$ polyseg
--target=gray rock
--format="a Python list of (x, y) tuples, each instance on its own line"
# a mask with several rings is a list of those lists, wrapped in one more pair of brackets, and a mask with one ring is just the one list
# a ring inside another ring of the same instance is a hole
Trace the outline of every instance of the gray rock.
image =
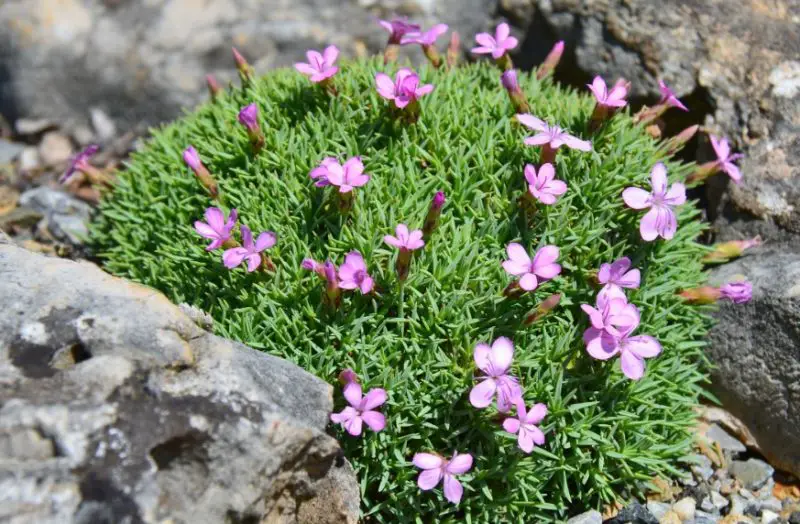
[(4, 297), (0, 324), (0, 521), (50, 524), (109, 522), (196, 522), (355, 523), (358, 518), (358, 486), (336, 440), (324, 433), (332, 403), (330, 386), (288, 362), (203, 331), (159, 292), (109, 276), (91, 264), (44, 257), (3, 242), (0, 247), (0, 296)]
[(750, 504), (750, 502), (746, 499), (737, 494), (732, 494), (730, 499), (731, 503), (729, 514), (738, 515), (744, 515), (746, 511)]
[(31, 119), (33, 118), (21, 118), (15, 121), (15, 129), (18, 134), (23, 135), (35, 135), (56, 127), (56, 123), (51, 120), (46, 118)]
[(25, 173), (36, 169), (40, 167), (40, 162), (38, 150), (36, 147), (28, 146), (24, 148), (19, 157), (19, 168), (21, 172)]
[(70, 158), (73, 152), (72, 143), (68, 137), (58, 132), (47, 132), (43, 137), (38, 149), (40, 158), (44, 165), (50, 167), (59, 167), (64, 165)]
[(658, 520), (650, 513), (646, 507), (637, 502), (633, 502), (621, 510), (617, 516), (607, 521), (606, 524), (658, 524)]
[(698, 510), (695, 515), (694, 524), (715, 524), (720, 521), (720, 517), (707, 512)]
[(592, 510), (581, 514), (571, 518), (567, 522), (567, 524), (602, 524), (603, 521), (602, 516), (598, 511)]
[(780, 515), (774, 512), (769, 510), (764, 510), (761, 515), (761, 521), (760, 519), (761, 524), (771, 524), (778, 521), (780, 519)]
[(671, 505), (667, 503), (655, 501), (648, 501), (646, 505), (647, 510), (658, 520), (661, 520), (664, 515), (671, 509)]
[(10, 163), (20, 155), (24, 149), (24, 145), (19, 143), (11, 142), (6, 140), (0, 139), (0, 165), (5, 165)]
[(781, 512), (783, 508), (782, 502), (777, 498), (773, 496), (761, 500), (761, 510), (767, 510), (775, 512)]
[(721, 303), (716, 318), (718, 322), (711, 332), (708, 354), (715, 366), (712, 375), (716, 392), (726, 408), (749, 428), (762, 452), (774, 466), (798, 475), (800, 471), (800, 360), (798, 349), (800, 318), (800, 252), (784, 251), (780, 248), (764, 246), (751, 255), (715, 269), (711, 275), (711, 284), (717, 285), (744, 274), (753, 285), (753, 299), (745, 304)]
[(800, 511), (795, 511), (790, 514), (790, 515), (788, 520), (790, 524), (800, 524)]
[(718, 444), (723, 451), (729, 452), (731, 456), (735, 456), (746, 451), (746, 447), (736, 438), (732, 436), (724, 429), (715, 423), (711, 423), (706, 433), (708, 439)]
[[(24, 115), (43, 115), (65, 124), (70, 132), (78, 125), (87, 125), (90, 108), (96, 107), (108, 115), (118, 130), (129, 130), (144, 124), (154, 124), (181, 114), (182, 109), (206, 98), (204, 75), (213, 72), (223, 85), (237, 77), (229, 48), (235, 44), (259, 72), (305, 59), (305, 51), (335, 43), (345, 57), (382, 51), (388, 36), (377, 23), (375, 18), (406, 14), (426, 27), (443, 21), (461, 33), (465, 47), (471, 44), (474, 33), (490, 28), (497, 1), (475, 0), (377, 0), (363, 3), (341, 0), (300, 0), (289, 2), (246, 0), (179, 0), (140, 2), (99, 0), (6, 0), (0, 4), (0, 26), (6, 29), (0, 36), (0, 47), (7, 51), (0, 55), (0, 70), (7, 72), (0, 79), (0, 111)], [(402, 55), (421, 56), (418, 50), (404, 49)]]
[(709, 479), (714, 473), (715, 469), (710, 459), (706, 456), (702, 454), (696, 454), (692, 456), (693, 462), (691, 466), (692, 471), (698, 480), (705, 481)]
[[(762, 460), (752, 458), (745, 461), (733, 461), (729, 464), (728, 469), (733, 476), (748, 490), (758, 489), (766, 483), (770, 479), (774, 472), (774, 468)], [(754, 498), (752, 494), (744, 493), (742, 489), (740, 492), (746, 498)]]
[(19, 201), (20, 205), (34, 210), (45, 216), (49, 230), (57, 239), (69, 242), (76, 245), (80, 245), (88, 235), (88, 224), (92, 210), (91, 206), (63, 192), (44, 186), (26, 191), (22, 194)]

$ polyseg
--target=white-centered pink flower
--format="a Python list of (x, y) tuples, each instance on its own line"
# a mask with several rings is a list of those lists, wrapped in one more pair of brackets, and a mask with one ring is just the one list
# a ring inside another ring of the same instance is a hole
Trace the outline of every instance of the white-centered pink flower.
[(626, 188), (623, 192), (623, 199), (627, 206), (635, 210), (649, 209), (640, 222), (640, 233), (643, 240), (648, 241), (654, 240), (659, 236), (667, 240), (672, 239), (677, 229), (677, 221), (673, 207), (683, 204), (686, 200), (685, 186), (680, 183), (675, 183), (668, 187), (667, 172), (664, 163), (656, 163), (651, 172), (651, 192), (635, 187)]
[(547, 145), (554, 150), (564, 146), (581, 151), (587, 152), (592, 149), (591, 142), (580, 139), (568, 133), (556, 125), (551, 126), (542, 120), (529, 114), (518, 114), (516, 117), (518, 121), (527, 127), (537, 132), (534, 136), (524, 139), (525, 145), (540, 146)]
[(447, 500), (454, 504), (458, 504), (463, 497), (463, 486), (455, 477), (469, 471), (473, 463), (473, 456), (467, 453), (461, 454), (456, 453), (448, 460), (436, 454), (428, 453), (419, 453), (415, 454), (412, 461), (415, 466), (424, 471), (419, 475), (417, 483), (419, 488), (424, 491), (433, 489), (442, 481), (444, 481), (444, 493)]
[(529, 164), (525, 166), (524, 171), (525, 177), (529, 185), (529, 192), (535, 199), (546, 205), (551, 205), (555, 203), (558, 197), (564, 194), (567, 190), (567, 184), (560, 180), (555, 180), (555, 170), (552, 164), (547, 163), (542, 165), (537, 174), (535, 166)]
[(479, 54), (491, 54), (494, 59), (499, 59), (508, 51), (518, 46), (518, 39), (510, 35), (510, 29), (507, 23), (502, 23), (497, 26), (494, 36), (488, 33), (479, 33), (474, 37), (479, 46), (472, 49), (472, 53)]
[(339, 53), (338, 48), (334, 45), (330, 45), (324, 49), (322, 54), (315, 50), (309, 50), (306, 54), (309, 63), (295, 63), (296, 70), (309, 77), (310, 81), (314, 83), (322, 82), (330, 78), (338, 72), (338, 67), (334, 65)]
[(628, 104), (625, 98), (628, 92), (625, 82), (617, 82), (613, 88), (609, 90), (605, 81), (600, 76), (596, 76), (591, 84), (587, 84), (594, 96), (598, 105), (615, 109), (623, 107)]
[(474, 350), (474, 360), (478, 368), (483, 372), (485, 376), (479, 377), (480, 383), (472, 388), (469, 398), (472, 405), (477, 408), (481, 409), (489, 406), (494, 398), (497, 397), (497, 409), (501, 412), (508, 412), (515, 399), (521, 396), (522, 391), (516, 378), (509, 374), (510, 367), (513, 359), (514, 349), (512, 341), (505, 337), (498, 337), (491, 346), (485, 343), (478, 343)]
[(343, 395), (350, 405), (339, 413), (330, 414), (331, 421), (342, 425), (351, 436), (360, 436), (362, 431), (362, 422), (375, 432), (381, 431), (385, 428), (386, 422), (385, 416), (375, 409), (385, 403), (388, 397), (386, 391), (381, 388), (372, 389), (366, 395), (362, 396), (362, 389), (360, 383), (353, 381), (348, 381), (343, 389)]
[(534, 291), (540, 283), (553, 278), (561, 273), (561, 266), (555, 262), (559, 256), (559, 251), (558, 247), (551, 245), (544, 246), (538, 250), (532, 260), (523, 246), (517, 243), (510, 243), (507, 247), (507, 252), (509, 259), (503, 262), (503, 267), (508, 274), (521, 277), (518, 284), (524, 291)]
[(419, 85), (420, 81), (419, 76), (410, 69), (406, 68), (402, 68), (396, 73), (394, 81), (387, 75), (383, 73), (378, 73), (375, 78), (377, 90), (381, 97), (388, 100), (393, 101), (397, 108), (402, 109), (433, 91), (434, 87), (432, 84)]
[(539, 403), (532, 406), (530, 410), (526, 410), (524, 399), (520, 397), (515, 400), (517, 412), (516, 418), (506, 418), (503, 423), (503, 427), (507, 432), (518, 434), (518, 446), (526, 453), (531, 453), (535, 445), (542, 446), (545, 442), (545, 435), (538, 426), (547, 414), (547, 408), (545, 404)]
[(610, 264), (606, 263), (602, 264), (598, 273), (598, 281), (604, 285), (598, 295), (608, 299), (619, 297), (626, 297), (622, 288), (634, 289), (639, 287), (641, 278), (640, 270), (636, 269), (631, 269), (631, 260), (626, 256), (616, 260)]
[(717, 165), (718, 169), (724, 172), (737, 184), (741, 182), (742, 178), (742, 174), (738, 167), (733, 162), (743, 157), (740, 153), (732, 154), (729, 142), (726, 138), (719, 138), (710, 134), (711, 143), (717, 157)]

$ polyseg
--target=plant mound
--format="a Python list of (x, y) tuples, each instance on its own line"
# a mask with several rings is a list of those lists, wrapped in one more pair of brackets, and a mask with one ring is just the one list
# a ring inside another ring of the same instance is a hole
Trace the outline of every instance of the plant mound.
[[(221, 95), (176, 122), (155, 131), (144, 149), (134, 154), (92, 228), (93, 242), (108, 271), (159, 289), (176, 302), (188, 302), (212, 314), (217, 333), (290, 360), (334, 385), (343, 368), (353, 368), (365, 389), (385, 388), (386, 429), (353, 437), (331, 424), (360, 478), (364, 519), (381, 522), (547, 522), (627, 496), (653, 478), (677, 473), (673, 465), (689, 451), (692, 414), (704, 381), (702, 348), (707, 326), (703, 314), (680, 300), (675, 291), (701, 285), (703, 247), (695, 242), (703, 228), (698, 212), (690, 203), (676, 208), (679, 227), (673, 240), (643, 242), (638, 231), (642, 213), (626, 208), (621, 195), (628, 186), (648, 188), (651, 167), (664, 161), (671, 180), (683, 180), (690, 168), (676, 163), (625, 113), (618, 114), (593, 134), (588, 130), (594, 99), (524, 73), (519, 80), (533, 114), (593, 143), (591, 152), (559, 148), (554, 168), (569, 189), (552, 205), (540, 205), (528, 216), (518, 198), (528, 189), (522, 168), (537, 161), (540, 149), (522, 144), (532, 133), (518, 123), (495, 68), (484, 62), (449, 70), (421, 67), (420, 81), (436, 88), (421, 100), (416, 124), (397, 118), (374, 88), (377, 72), (393, 74), (399, 67), (372, 60), (343, 64), (335, 80), (336, 95), (314, 85), (295, 70), (279, 70)], [(595, 304), (597, 269), (625, 255), (642, 271), (641, 286), (625, 292), (642, 313), (638, 332), (654, 336), (663, 348), (638, 381), (622, 374), (618, 358), (600, 362), (587, 354), (582, 335), (590, 323), (580, 304)], [(495, 405), (479, 411), (468, 398), (480, 375), (473, 360), (474, 347), (502, 336), (512, 340), (516, 349), (509, 373), (518, 378), (527, 406), (543, 402), (549, 411), (540, 425), (546, 441), (527, 455), (517, 446), (517, 435), (506, 432)], [(269, 253), (275, 270), (247, 273), (242, 266), (230, 271), (191, 226), (209, 206), (238, 210), (239, 220), (254, 232), (273, 230), (278, 240)], [(531, 254), (546, 244), (559, 247), (560, 274), (528, 293), (506, 295), (503, 291), (512, 279), (501, 266), (509, 243), (520, 243)], [(317, 274), (300, 267), (305, 257), (342, 264), (347, 252), (360, 251), (375, 282), (375, 293), (347, 292), (337, 310), (325, 304), (325, 285)], [(436, 452), (450, 458), (454, 451), (473, 454), (473, 469), (459, 477), (465, 492), (459, 505), (448, 504), (439, 490), (420, 491), (412, 458), (418, 452)], [(407, 280), (402, 284), (395, 274), (396, 249), (383, 242), (401, 222), (420, 229), (437, 190), (447, 194), (439, 225), (423, 249), (414, 250)], [(328, 156), (342, 161), (359, 155), (370, 183), (356, 189), (349, 214), (337, 208), (335, 187), (316, 187), (308, 174)], [(213, 202), (181, 159), (183, 149), (193, 144), (219, 185), (219, 200)], [(256, 103), (265, 142), (254, 156), (246, 129), (236, 121), (240, 108)], [(560, 305), (531, 324), (524, 321), (544, 299), (560, 292)], [(336, 388), (337, 411), (346, 405)]]

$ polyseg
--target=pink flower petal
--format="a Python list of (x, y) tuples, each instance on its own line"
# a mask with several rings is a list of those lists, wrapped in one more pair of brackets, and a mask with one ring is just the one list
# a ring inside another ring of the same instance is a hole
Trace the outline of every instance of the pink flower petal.
[(463, 474), (467, 472), (471, 469), (473, 462), (472, 454), (466, 453), (464, 454), (454, 454), (454, 455), (445, 468), (446, 472), (454, 475)]
[(520, 429), (518, 436), (518, 444), (520, 448), (526, 453), (531, 453), (534, 447), (533, 434), (526, 428), (523, 425)]
[(197, 233), (202, 236), (209, 239), (215, 239), (219, 238), (217, 231), (207, 224), (201, 221), (196, 221), (194, 224), (194, 228)]
[(641, 358), (651, 358), (659, 355), (662, 350), (660, 343), (653, 337), (648, 335), (639, 335), (627, 338), (624, 344), (625, 350), (631, 352)]
[(523, 275), (519, 282), (520, 287), (526, 291), (532, 291), (537, 288), (539, 283), (537, 278), (534, 273), (527, 273)]
[(685, 203), (686, 199), (686, 193), (685, 186), (680, 183), (674, 183), (669, 189), (666, 194), (664, 198), (664, 202), (671, 206), (677, 206)]
[(305, 75), (310, 76), (317, 74), (317, 71), (310, 65), (306, 63), (295, 63), (294, 66), (296, 70)]
[(345, 430), (352, 436), (360, 436), (362, 431), (362, 420), (360, 416), (356, 416), (344, 423)]
[(429, 469), (422, 472), (419, 476), (417, 481), (418, 487), (422, 490), (429, 490), (434, 488), (438, 485), (443, 475), (442, 469), (436, 469)]
[(245, 257), (247, 261), (247, 272), (252, 272), (256, 270), (260, 265), (262, 261), (261, 256), (255, 253), (250, 253)]
[(362, 389), (360, 385), (356, 382), (349, 382), (343, 389), (343, 395), (350, 405), (356, 408), (360, 406), (362, 399)]
[(473, 406), (480, 409), (488, 407), (491, 403), (495, 395), (497, 387), (494, 379), (488, 378), (472, 388), (469, 395), (470, 402)]
[(512, 341), (506, 337), (498, 337), (493, 343), (488, 358), (489, 362), (492, 367), (492, 374), (496, 376), (504, 374), (510, 366), (513, 359), (514, 351), (514, 346)]
[(427, 470), (434, 469), (439, 469), (443, 464), (443, 459), (438, 455), (427, 453), (416, 453), (411, 462), (418, 468)]
[(507, 245), (506, 250), (510, 260), (516, 263), (521, 265), (530, 266), (532, 262), (526, 250), (521, 244), (517, 243), (511, 243)]
[(361, 293), (365, 295), (371, 292), (374, 286), (374, 281), (370, 275), (366, 275), (359, 286)]
[(542, 403), (536, 403), (527, 414), (525, 418), (525, 423), (530, 424), (538, 424), (544, 419), (548, 412), (546, 405)]
[(538, 250), (533, 260), (533, 264), (534, 268), (544, 267), (552, 264), (559, 258), (559, 247), (552, 245), (546, 245)]
[(585, 331), (583, 336), (586, 347), (587, 353), (594, 358), (600, 360), (607, 360), (617, 355), (619, 348), (615, 339), (602, 330), (594, 328), (590, 328)]
[(214, 230), (219, 231), (223, 229), (224, 225), (224, 214), (220, 209), (215, 207), (207, 208), (204, 215), (209, 226), (211, 226)]
[(565, 133), (561, 137), (562, 142), (572, 149), (587, 152), (592, 150), (592, 146), (590, 141), (582, 140), (578, 138), (571, 135)]
[(323, 61), (326, 68), (330, 68), (336, 60), (339, 54), (338, 48), (334, 45), (330, 45), (324, 49), (323, 54)]
[(651, 184), (654, 195), (663, 195), (666, 193), (667, 179), (667, 173), (665, 165), (659, 162), (653, 168), (651, 172)]
[(392, 101), (395, 97), (395, 87), (394, 83), (389, 76), (383, 73), (378, 73), (375, 78), (378, 93), (384, 98)]
[(478, 368), (488, 374), (490, 364), (489, 360), (489, 356), (491, 352), (491, 349), (489, 345), (485, 343), (477, 343), (474, 349), (473, 356), (475, 364)]
[(517, 114), (516, 119), (521, 123), (527, 127), (535, 131), (546, 132), (548, 128), (544, 121), (529, 114)]
[(366, 411), (362, 413), (361, 417), (364, 423), (372, 430), (376, 432), (382, 431), (386, 425), (386, 421), (385, 416), (381, 413), (377, 411)]
[(524, 144), (531, 146), (539, 146), (550, 143), (552, 138), (549, 133), (538, 133), (538, 134), (524, 139)]
[(267, 231), (268, 232), (262, 232), (258, 237), (255, 243), (255, 250), (259, 252), (272, 247), (276, 244), (277, 239), (275, 233)]
[(461, 484), (453, 475), (445, 474), (444, 477), (444, 493), (447, 500), (454, 504), (458, 504), (463, 496), (463, 488)]
[(354, 408), (347, 406), (349, 407), (344, 408), (342, 412), (338, 413), (334, 413), (330, 415), (330, 419), (332, 422), (341, 424), (350, 420), (358, 414)]
[(401, 240), (391, 235), (385, 235), (384, 238), (384, 242), (389, 245), (394, 247), (401, 248), (403, 247), (403, 244)]
[(651, 194), (643, 189), (634, 187), (630, 187), (623, 190), (622, 196), (624, 201), (627, 206), (633, 209), (644, 209), (651, 206)]
[(644, 374), (645, 367), (644, 360), (629, 351), (622, 351), (620, 358), (621, 368), (624, 375), (632, 380), (639, 380)]
[(386, 391), (381, 388), (371, 389), (364, 397), (358, 407), (362, 411), (366, 411), (373, 410), (377, 407), (385, 403), (388, 397)]
[(517, 433), (520, 427), (520, 421), (516, 418), (506, 418), (503, 423), (503, 427), (507, 432), (512, 433)]
[(495, 39), (497, 43), (502, 42), (508, 38), (510, 34), (510, 29), (508, 23), (502, 23), (497, 26), (495, 34)]
[(225, 250), (223, 254), (223, 263), (228, 269), (232, 269), (236, 267), (241, 264), (248, 252), (247, 250), (241, 247), (238, 247)]

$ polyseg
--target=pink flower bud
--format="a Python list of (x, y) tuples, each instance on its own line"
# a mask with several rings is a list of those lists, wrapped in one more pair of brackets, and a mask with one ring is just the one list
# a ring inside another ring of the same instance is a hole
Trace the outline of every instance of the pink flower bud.
[(336, 266), (329, 260), (324, 263), (324, 271), (326, 282), (325, 302), (330, 308), (335, 309), (339, 307), (341, 300), (341, 294), (338, 282)]
[(359, 381), (358, 377), (352, 369), (348, 368), (341, 371), (338, 377), (339, 382), (344, 386), (351, 382), (358, 383)]
[(423, 225), (423, 239), (427, 241), (430, 236), (437, 227), (441, 213), (441, 210), (445, 202), (445, 193), (440, 191), (435, 194)]
[(747, 249), (758, 246), (762, 244), (761, 236), (757, 236), (752, 239), (732, 241), (722, 243), (714, 245), (714, 251), (703, 258), (703, 263), (723, 263), (735, 258), (741, 257)]
[(217, 96), (221, 93), (222, 89), (214, 75), (209, 74), (205, 76), (206, 82), (209, 93), (212, 100), (216, 99)]
[(554, 46), (545, 59), (537, 72), (536, 78), (540, 80), (552, 73), (560, 61), (563, 54), (565, 45), (563, 41), (559, 41)]
[(752, 284), (747, 281), (738, 281), (734, 282), (730, 282), (720, 287), (719, 289), (721, 297), (729, 300), (736, 304), (742, 304), (750, 301), (752, 297)]
[(242, 108), (238, 115), (238, 121), (247, 128), (249, 132), (258, 132), (259, 128), (258, 123), (258, 110), (257, 105), (253, 103)]
[(188, 146), (183, 153), (183, 158), (188, 167), (196, 172), (203, 168), (198, 152), (193, 146)]

